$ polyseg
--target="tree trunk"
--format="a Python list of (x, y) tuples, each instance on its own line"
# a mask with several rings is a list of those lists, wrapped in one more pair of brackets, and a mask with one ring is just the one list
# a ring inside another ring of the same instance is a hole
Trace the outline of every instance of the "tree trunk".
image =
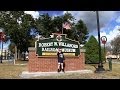
[(20, 59), (20, 50), (18, 50), (18, 59)]
[(15, 46), (15, 60), (17, 60), (17, 46)]
[(25, 51), (24, 54), (24, 61), (26, 57), (25, 56)]

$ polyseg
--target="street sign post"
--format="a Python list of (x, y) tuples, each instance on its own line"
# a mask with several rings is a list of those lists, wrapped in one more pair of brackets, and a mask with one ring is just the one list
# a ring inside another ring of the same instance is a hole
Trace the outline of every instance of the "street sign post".
[[(107, 37), (106, 36), (102, 36), (101, 39), (103, 45), (104, 43), (104, 56), (106, 56), (105, 45), (107, 41)], [(105, 57), (105, 61), (106, 63), (106, 59)]]

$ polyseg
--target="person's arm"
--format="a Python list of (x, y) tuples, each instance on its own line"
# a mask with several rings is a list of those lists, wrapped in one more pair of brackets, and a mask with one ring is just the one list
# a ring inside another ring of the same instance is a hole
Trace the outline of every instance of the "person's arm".
[(63, 60), (65, 60), (65, 57), (63, 53)]
[(59, 59), (59, 53), (58, 51), (57, 56)]

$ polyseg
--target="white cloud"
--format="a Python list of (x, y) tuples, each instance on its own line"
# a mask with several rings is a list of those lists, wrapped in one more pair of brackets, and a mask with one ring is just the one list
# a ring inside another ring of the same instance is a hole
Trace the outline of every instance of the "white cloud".
[(37, 11), (25, 11), (26, 14), (30, 14), (34, 17), (32, 18), (38, 18), (39, 16), (39, 12)]
[(109, 41), (110, 41), (114, 39), (117, 35), (120, 35), (120, 31), (118, 30), (120, 27), (120, 26), (116, 25), (118, 26), (114, 26), (116, 27), (111, 31), (110, 32), (108, 36), (107, 34)]
[(63, 11), (63, 15), (68, 12), (71, 12), (69, 11)]
[(67, 11), (63, 11), (63, 16), (66, 12)]
[[(110, 27), (109, 25), (110, 21), (111, 21), (116, 18), (117, 14), (115, 14), (119, 11), (99, 11), (99, 15), (100, 29), (100, 36), (106, 36), (107, 38), (107, 43), (111, 42), (111, 40), (112, 40), (118, 35), (120, 35), (120, 31), (117, 30), (120, 28), (120, 26), (116, 25), (118, 26), (115, 26), (113, 30), (109, 30), (109, 32), (105, 31), (106, 27), (108, 31), (109, 26)], [(97, 26), (96, 13), (92, 11), (69, 11), (69, 13), (70, 13), (75, 17), (76, 21), (76, 22), (81, 19), (81, 21), (82, 19), (87, 26), (89, 31), (89, 34), (90, 32), (92, 36), (93, 31), (97, 33), (94, 35), (98, 41), (98, 39), (97, 32), (98, 34), (97, 30)], [(118, 17), (116, 21), (117, 22), (119, 22), (120, 24), (120, 17)], [(65, 11), (64, 11), (63, 14), (67, 12)]]
[(56, 14), (55, 13), (52, 17), (53, 20), (54, 18), (55, 17), (60, 16)]
[[(69, 12), (75, 17), (76, 21), (76, 22), (81, 19), (82, 20), (84, 21), (87, 26), (89, 31), (91, 32), (95, 30), (96, 30), (97, 26), (96, 15), (96, 13), (92, 11), (67, 11)], [(105, 27), (110, 21), (111, 20), (115, 17), (116, 13), (116, 11), (99, 11), (99, 19), (101, 28)], [(66, 11), (63, 12), (63, 13), (64, 14)]]
[[(117, 35), (120, 35), (120, 31), (118, 30), (120, 27), (120, 26), (116, 25), (118, 26), (115, 26), (113, 30), (111, 30), (108, 34), (104, 32), (100, 32), (100, 37), (105, 36), (107, 37), (107, 43), (110, 43), (112, 39), (113, 40)], [(98, 40), (98, 36), (95, 36), (97, 40)]]
[(116, 20), (117, 23), (120, 23), (120, 15)]

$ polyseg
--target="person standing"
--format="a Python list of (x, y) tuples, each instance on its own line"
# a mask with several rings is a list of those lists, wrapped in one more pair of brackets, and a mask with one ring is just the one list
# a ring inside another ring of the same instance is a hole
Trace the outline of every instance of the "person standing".
[(62, 69), (62, 72), (64, 72), (64, 62), (65, 58), (63, 53), (62, 50), (63, 49), (58, 49), (58, 54), (57, 52), (58, 60), (58, 71), (59, 73)]

